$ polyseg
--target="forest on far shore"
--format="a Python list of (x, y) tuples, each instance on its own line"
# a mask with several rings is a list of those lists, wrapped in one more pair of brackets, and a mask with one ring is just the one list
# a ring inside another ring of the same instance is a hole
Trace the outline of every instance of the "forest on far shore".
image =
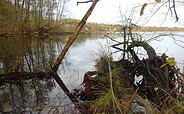
[[(0, 34), (3, 35), (14, 35), (18, 34), (35, 35), (41, 35), (46, 33), (53, 34), (72, 34), (74, 31), (80, 20), (68, 18), (64, 18), (67, 16), (63, 13), (66, 6), (67, 1), (58, 1), (46, 0), (48, 1), (40, 0), (33, 0), (35, 1), (28, 0), (24, 0), (21, 2), (17, 0), (1, 0), (0, 3)], [(120, 24), (112, 24), (94, 23), (88, 22), (83, 28), (81, 32), (81, 34), (91, 34), (110, 33), (121, 32), (127, 27)], [(133, 32), (139, 32), (166, 31), (184, 31), (184, 28), (174, 27), (175, 28), (163, 27), (157, 27), (149, 26), (145, 27), (134, 24), (130, 25), (130, 26)]]

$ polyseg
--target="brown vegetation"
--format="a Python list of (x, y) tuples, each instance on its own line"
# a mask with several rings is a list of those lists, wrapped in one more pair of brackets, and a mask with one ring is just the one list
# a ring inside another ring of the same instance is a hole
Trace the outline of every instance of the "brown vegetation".
[[(161, 56), (156, 56), (153, 51), (148, 50), (146, 51), (152, 53), (150, 57), (147, 59), (140, 60), (135, 58), (135, 52), (132, 53), (133, 50), (129, 50), (132, 48), (128, 48), (129, 52), (130, 52), (132, 57), (128, 59), (122, 59), (118, 61), (113, 61), (106, 56), (102, 57), (97, 63), (96, 67), (97, 71), (88, 72), (85, 74), (83, 83), (85, 90), (80, 93), (76, 93), (82, 101), (89, 101), (84, 105), (87, 105), (86, 112), (91, 113), (142, 113), (171, 113), (169, 112), (176, 113), (184, 113), (184, 108), (178, 104), (183, 103), (183, 80), (184, 75), (179, 70), (175, 65), (173, 58), (169, 58), (164, 54)], [(136, 77), (142, 77), (142, 80), (136, 81)], [(174, 108), (173, 105), (178, 105)], [(135, 107), (140, 107), (136, 110)], [(145, 44), (138, 46), (142, 46), (141, 47)]]

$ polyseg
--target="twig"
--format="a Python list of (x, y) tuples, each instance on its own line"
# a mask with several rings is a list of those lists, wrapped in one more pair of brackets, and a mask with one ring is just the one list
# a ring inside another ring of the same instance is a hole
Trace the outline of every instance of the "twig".
[[(108, 60), (108, 66), (110, 78), (110, 86), (113, 98), (113, 105), (115, 103), (117, 106), (117, 107), (121, 114), (123, 114), (123, 113), (119, 105), (118, 104), (118, 102), (114, 94), (113, 84), (111, 83), (113, 83), (112, 78), (111, 64), (109, 58)], [(115, 112), (115, 107), (114, 110)]]
[(80, 3), (84, 3), (93, 2), (93, 0), (90, 0), (86, 1), (79, 1), (78, 0), (77, 5)]
[(125, 114), (127, 113), (128, 109), (130, 106), (133, 100), (136, 96), (138, 92), (139, 88), (136, 89), (136, 90), (129, 101), (127, 102), (125, 106), (124, 113)]
[(173, 0), (173, 7), (176, 20), (176, 23), (179, 19), (177, 15), (175, 3), (175, 0)]

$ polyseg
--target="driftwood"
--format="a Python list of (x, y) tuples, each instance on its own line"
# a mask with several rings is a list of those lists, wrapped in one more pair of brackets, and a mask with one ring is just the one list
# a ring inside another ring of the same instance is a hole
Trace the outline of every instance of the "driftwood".
[(57, 60), (55, 64), (52, 69), (53, 69), (54, 72), (56, 72), (60, 64), (68, 50), (73, 43), (76, 39), (79, 34), (80, 31), (85, 24), (88, 18), (91, 14), (93, 10), (96, 5), (98, 0), (94, 0), (93, 4), (91, 6), (81, 21), (80, 21), (73, 34), (69, 39), (64, 47)]
[(21, 82), (25, 80), (36, 78), (43, 79), (45, 76), (46, 78), (46, 73), (44, 72), (37, 72), (39, 73), (31, 72), (15, 72), (11, 73), (5, 74), (0, 75), (0, 85), (1, 85), (5, 83), (14, 83)]
[[(94, 0), (93, 4), (91, 6), (87, 12), (86, 13), (82, 20), (80, 21), (73, 34), (69, 39), (63, 49), (56, 61), (56, 62), (52, 68), (53, 76), (53, 77), (55, 80), (66, 94), (70, 99), (78, 108), (79, 110), (80, 108), (81, 107), (77, 104), (79, 104), (79, 101), (76, 97), (72, 95), (63, 82), (57, 73), (56, 73), (60, 64), (68, 50), (73, 43), (76, 39), (79, 34), (79, 32), (80, 32), (82, 28), (85, 24), (88, 18), (91, 14), (96, 5), (98, 0)], [(80, 109), (79, 111), (81, 111)]]

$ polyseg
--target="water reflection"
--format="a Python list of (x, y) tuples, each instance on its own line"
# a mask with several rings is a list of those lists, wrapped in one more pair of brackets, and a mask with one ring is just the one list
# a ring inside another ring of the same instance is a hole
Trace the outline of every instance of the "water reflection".
[(53, 87), (55, 86), (53, 82), (53, 80), (42, 81), (34, 79), (35, 80), (30, 80), (23, 83), (12, 84), (8, 84), (1, 86), (0, 93), (0, 98), (1, 96), (0, 103), (0, 112), (6, 113), (4, 112), (18, 113), (27, 113), (34, 112), (40, 110), (40, 111), (43, 110), (43, 107), (49, 104), (51, 101), (50, 102), (49, 92), (51, 92)]
[[(1, 73), (20, 72), (34, 72), (41, 71), (48, 72), (52, 65), (53, 65), (63, 46), (66, 42), (69, 36), (51, 36), (47, 38), (43, 38), (26, 36), (12, 36), (7, 38), (1, 38), (0, 43), (0, 65)], [(5, 113), (5, 112), (16, 113), (22, 113), (53, 112), (71, 112), (72, 110), (69, 111), (69, 108), (64, 107), (73, 107), (73, 106), (66, 96), (58, 86), (55, 86), (53, 79), (46, 79), (42, 81), (36, 79), (32, 79), (34, 80), (29, 80), (24, 82), (13, 84), (6, 84), (0, 87), (0, 112)], [(75, 77), (78, 71), (69, 69), (70, 63), (65, 57), (62, 63), (60, 68), (64, 75), (72, 76), (73, 71), (75, 71)], [(76, 47), (82, 44), (87, 38), (84, 36), (79, 36), (79, 37), (72, 47)], [(77, 78), (74, 80), (76, 81), (79, 79)]]
[[(5, 73), (23, 71), (34, 72), (39, 71), (43, 71), (47, 72), (51, 67), (54, 63), (62, 48), (64, 44), (68, 40), (69, 36), (51, 36), (47, 38), (31, 37), (26, 36), (22, 37), (17, 35), (16, 37), (4, 38), (0, 38), (0, 67), (1, 73)], [(2, 113), (2, 110), (13, 113), (44, 112), (46, 113), (51, 112), (69, 112), (68, 108), (64, 107), (73, 107), (70, 102), (60, 88), (56, 85), (52, 79), (42, 81), (34, 79), (35, 80), (30, 80), (23, 83), (15, 84), (7, 84), (0, 87), (0, 95), (1, 99), (0, 110)], [(98, 56), (98, 51), (106, 51), (110, 49), (112, 53), (113, 52), (118, 51), (109, 47), (115, 43), (109, 39), (102, 36), (79, 36), (68, 52), (65, 58), (59, 68), (58, 73), (64, 82), (70, 90), (81, 84), (83, 77), (84, 73), (91, 70), (95, 70), (95, 60)], [(184, 57), (184, 48), (181, 47), (175, 44), (175, 41), (171, 38), (167, 36), (158, 36), (158, 34), (148, 33), (141, 33), (141, 40), (146, 40), (157, 37), (158, 39), (150, 42), (151, 46), (156, 50), (157, 54), (165, 53), (169, 56), (175, 57), (178, 65), (182, 69)], [(118, 61), (122, 56), (122, 52), (113, 54), (113, 58)], [(116, 40), (123, 41), (123, 37), (120, 35), (116, 36), (112, 35)], [(183, 40), (182, 37), (174, 37), (179, 40)], [(147, 57), (143, 54), (142, 58)], [(181, 41), (180, 44), (184, 45)], [(177, 34), (183, 34), (182, 32)]]
[(0, 44), (1, 48), (0, 52), (1, 66), (3, 71), (2, 72), (6, 73), (10, 72), (27, 71), (32, 72), (37, 71), (44, 70), (48, 69), (49, 65), (51, 65), (54, 63), (55, 57), (55, 50), (60, 50), (56, 48), (62, 48), (60, 47), (56, 47), (54, 46), (58, 43), (57, 42), (50, 40), (43, 40), (38, 38), (23, 36), (25, 37), (19, 37), (14, 37), (3, 39), (2, 38)]

